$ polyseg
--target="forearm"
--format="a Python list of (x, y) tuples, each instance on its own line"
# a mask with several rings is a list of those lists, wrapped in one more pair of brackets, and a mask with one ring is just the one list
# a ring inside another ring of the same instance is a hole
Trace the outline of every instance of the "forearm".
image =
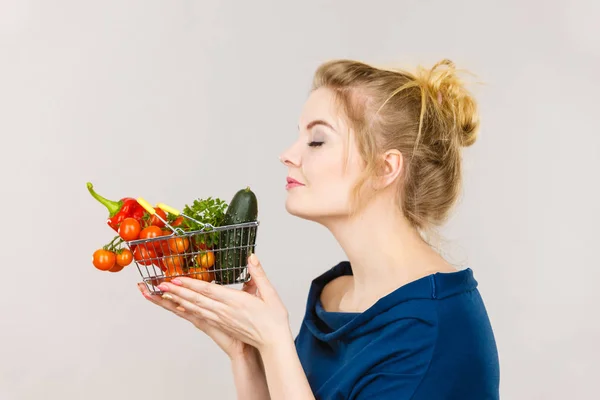
[(313, 400), (315, 399), (306, 376), (299, 359), (291, 333), (289, 336), (275, 344), (261, 349), (261, 354), (264, 366), (265, 373), (269, 391), (273, 400)]
[(232, 359), (232, 368), (237, 395), (237, 399), (250, 400), (269, 400), (270, 398), (265, 373), (260, 354), (256, 349), (252, 348), (243, 356)]

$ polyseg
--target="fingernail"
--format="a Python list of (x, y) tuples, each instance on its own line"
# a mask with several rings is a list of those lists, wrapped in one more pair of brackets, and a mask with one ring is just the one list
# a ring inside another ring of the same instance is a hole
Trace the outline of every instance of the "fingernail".
[(182, 312), (185, 312), (186, 311), (183, 307), (179, 306), (177, 307), (176, 308), (176, 309)]
[(161, 283), (161, 284), (157, 286), (161, 291), (167, 291), (169, 290), (168, 286), (163, 283)]
[(163, 299), (172, 300), (173, 300), (173, 297), (168, 293), (164, 293), (162, 296)]
[(171, 283), (181, 286), (182, 284), (182, 282), (178, 279), (173, 279), (172, 278)]
[(250, 263), (255, 266), (259, 265), (258, 264), (258, 260), (255, 254), (253, 252), (250, 257)]

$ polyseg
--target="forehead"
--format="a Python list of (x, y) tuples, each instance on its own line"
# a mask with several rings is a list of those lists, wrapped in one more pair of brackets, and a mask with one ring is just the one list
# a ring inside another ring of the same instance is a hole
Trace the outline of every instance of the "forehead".
[(338, 133), (346, 130), (347, 126), (343, 117), (343, 112), (338, 104), (332, 91), (326, 88), (319, 88), (312, 92), (306, 101), (303, 107), (299, 122), (300, 129), (304, 129), (309, 123), (315, 120), (323, 120), (331, 124)]

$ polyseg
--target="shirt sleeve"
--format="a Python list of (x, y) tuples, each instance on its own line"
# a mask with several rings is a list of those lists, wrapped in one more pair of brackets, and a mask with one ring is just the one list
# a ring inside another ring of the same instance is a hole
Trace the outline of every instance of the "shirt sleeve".
[(377, 338), (364, 348), (367, 355), (363, 358), (368, 367), (355, 382), (350, 393), (349, 399), (354, 400), (379, 399), (384, 400), (390, 399), (401, 400), (408, 400), (412, 398), (428, 370), (435, 349), (437, 337), (437, 325), (432, 322), (433, 317), (426, 320), (418, 318), (404, 319), (388, 326), (386, 330), (379, 332)]
[(379, 372), (366, 375), (359, 381), (352, 392), (349, 400), (365, 400), (369, 399), (388, 400), (410, 400), (414, 394), (417, 387), (422, 378), (422, 374), (405, 374), (385, 372)]

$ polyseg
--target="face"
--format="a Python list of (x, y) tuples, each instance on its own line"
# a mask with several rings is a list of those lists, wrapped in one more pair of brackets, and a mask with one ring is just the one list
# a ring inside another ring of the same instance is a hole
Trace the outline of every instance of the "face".
[(324, 223), (327, 219), (340, 218), (348, 215), (350, 211), (350, 194), (363, 167), (352, 133), (348, 134), (349, 130), (334, 102), (334, 97), (329, 89), (321, 88), (311, 93), (304, 106), (299, 121), (299, 130), (297, 140), (279, 157), (288, 170), (288, 180), (286, 188), (288, 192), (286, 208), (289, 213), (299, 217)]

